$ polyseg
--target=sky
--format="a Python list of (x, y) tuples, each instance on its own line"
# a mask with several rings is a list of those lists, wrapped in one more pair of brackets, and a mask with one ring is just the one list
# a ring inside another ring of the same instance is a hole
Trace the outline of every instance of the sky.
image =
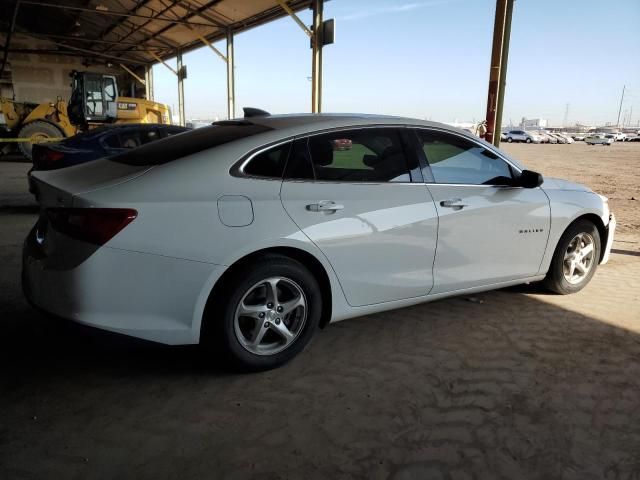
[[(323, 111), (390, 114), (446, 122), (479, 121), (485, 116), (495, 5), (495, 0), (332, 0), (325, 3), (324, 17), (336, 19), (336, 43), (324, 48)], [(640, 0), (617, 0), (610, 2), (590, 0), (516, 0), (513, 16), (503, 123), (518, 124), (522, 118), (544, 118), (554, 125), (563, 125), (568, 104), (568, 123), (603, 124), (616, 123), (623, 85), (626, 89), (621, 118), (630, 116), (634, 126), (640, 119)], [(241, 116), (243, 106), (259, 107), (273, 113), (309, 112), (311, 108), (311, 54), (308, 37), (290, 17), (281, 19), (235, 35), (236, 115)], [(187, 119), (226, 119), (226, 64), (206, 46), (184, 55), (183, 62), (189, 70), (185, 84), (185, 106)], [(177, 79), (161, 64), (154, 68), (155, 100), (169, 104), (177, 114)], [(307, 10), (298, 14), (306, 24), (311, 24), (311, 12)], [(223, 53), (226, 47), (223, 41), (215, 44)]]

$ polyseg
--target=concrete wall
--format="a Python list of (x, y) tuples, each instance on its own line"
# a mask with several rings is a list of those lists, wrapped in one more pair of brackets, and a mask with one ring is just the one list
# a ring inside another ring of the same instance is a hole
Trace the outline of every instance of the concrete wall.
[[(118, 83), (120, 90), (127, 89), (131, 77), (121, 69), (107, 67), (104, 62), (90, 64), (81, 56), (76, 57), (66, 55), (23, 53), (10, 53), (8, 61), (9, 74), (2, 75), (5, 80), (10, 78), (13, 88), (6, 81), (2, 83), (0, 95), (11, 98), (15, 92), (15, 101), (24, 101), (40, 103), (54, 101), (58, 96), (68, 101), (71, 91), (69, 73), (73, 70), (101, 73), (110, 73), (118, 75)], [(49, 42), (20, 34), (15, 34), (12, 38), (10, 49), (42, 49), (55, 50), (56, 46)], [(5, 40), (4, 35), (0, 33), (0, 45), (4, 44)]]

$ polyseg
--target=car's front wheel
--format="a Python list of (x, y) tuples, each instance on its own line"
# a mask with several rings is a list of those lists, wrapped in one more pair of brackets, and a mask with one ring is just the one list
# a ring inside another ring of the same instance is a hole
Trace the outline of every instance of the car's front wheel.
[(531, 138), (527, 138), (526, 141), (526, 143), (531, 143), (532, 142)]
[(320, 321), (322, 302), (319, 284), (309, 270), (297, 261), (283, 255), (269, 254), (260, 260), (237, 271), (224, 282), (229, 284), (214, 301), (214, 308), (209, 308), (205, 320), (208, 328), (203, 331), (205, 344), (211, 348), (220, 348), (231, 362), (242, 370), (255, 371), (271, 369), (282, 365), (302, 351), (313, 335)]
[(514, 140), (510, 137), (507, 137), (507, 141), (508, 143), (512, 143), (513, 141)]
[(547, 288), (559, 294), (568, 294), (578, 292), (586, 286), (594, 275), (600, 258), (601, 246), (601, 241), (598, 229), (593, 223), (587, 220), (578, 220), (569, 226), (558, 242), (547, 276), (544, 281)]

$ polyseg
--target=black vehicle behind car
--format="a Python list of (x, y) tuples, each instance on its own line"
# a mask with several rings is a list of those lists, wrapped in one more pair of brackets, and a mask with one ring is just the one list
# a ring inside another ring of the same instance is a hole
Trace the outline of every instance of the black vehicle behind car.
[(151, 124), (119, 124), (99, 127), (63, 140), (59, 142), (38, 144), (33, 146), (33, 171), (50, 170), (63, 168), (118, 154), (130, 149), (164, 138), (190, 130), (189, 128), (173, 125)]

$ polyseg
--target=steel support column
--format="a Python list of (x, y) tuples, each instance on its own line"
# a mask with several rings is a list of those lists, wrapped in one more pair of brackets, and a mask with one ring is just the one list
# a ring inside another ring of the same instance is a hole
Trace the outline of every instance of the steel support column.
[(495, 132), (497, 132), (493, 139), (493, 144), (498, 148), (500, 144), (500, 135), (502, 122), (504, 99), (506, 88), (506, 80), (508, 60), (510, 41), (510, 37), (514, 0), (507, 0), (507, 6), (505, 18), (504, 32), (502, 46), (501, 64), (499, 80), (499, 85), (498, 100), (496, 112)]
[(500, 137), (501, 123), (504, 94), (506, 79), (506, 62), (508, 55), (509, 40), (511, 21), (511, 16), (514, 0), (497, 0), (496, 5), (489, 84), (487, 101), (486, 122), (487, 131), (485, 135), (485, 139), (499, 147)]
[(228, 118), (230, 119), (235, 117), (235, 83), (234, 60), (234, 37), (232, 29), (228, 29), (226, 38), (227, 42), (226, 62), (227, 64), (227, 90), (228, 112)]
[(323, 36), (323, 6), (324, 0), (313, 0), (312, 4), (313, 16), (313, 36), (311, 37), (312, 45), (312, 113), (320, 113), (322, 110), (322, 58)]
[(151, 65), (147, 65), (145, 68), (145, 95), (147, 100), (154, 100), (154, 96), (153, 73), (153, 69)]
[(184, 79), (182, 75), (183, 60), (182, 59), (182, 51), (178, 49), (177, 57), (177, 61), (178, 95), (178, 105), (179, 121), (179, 125), (185, 126), (186, 121), (185, 117), (184, 94)]

